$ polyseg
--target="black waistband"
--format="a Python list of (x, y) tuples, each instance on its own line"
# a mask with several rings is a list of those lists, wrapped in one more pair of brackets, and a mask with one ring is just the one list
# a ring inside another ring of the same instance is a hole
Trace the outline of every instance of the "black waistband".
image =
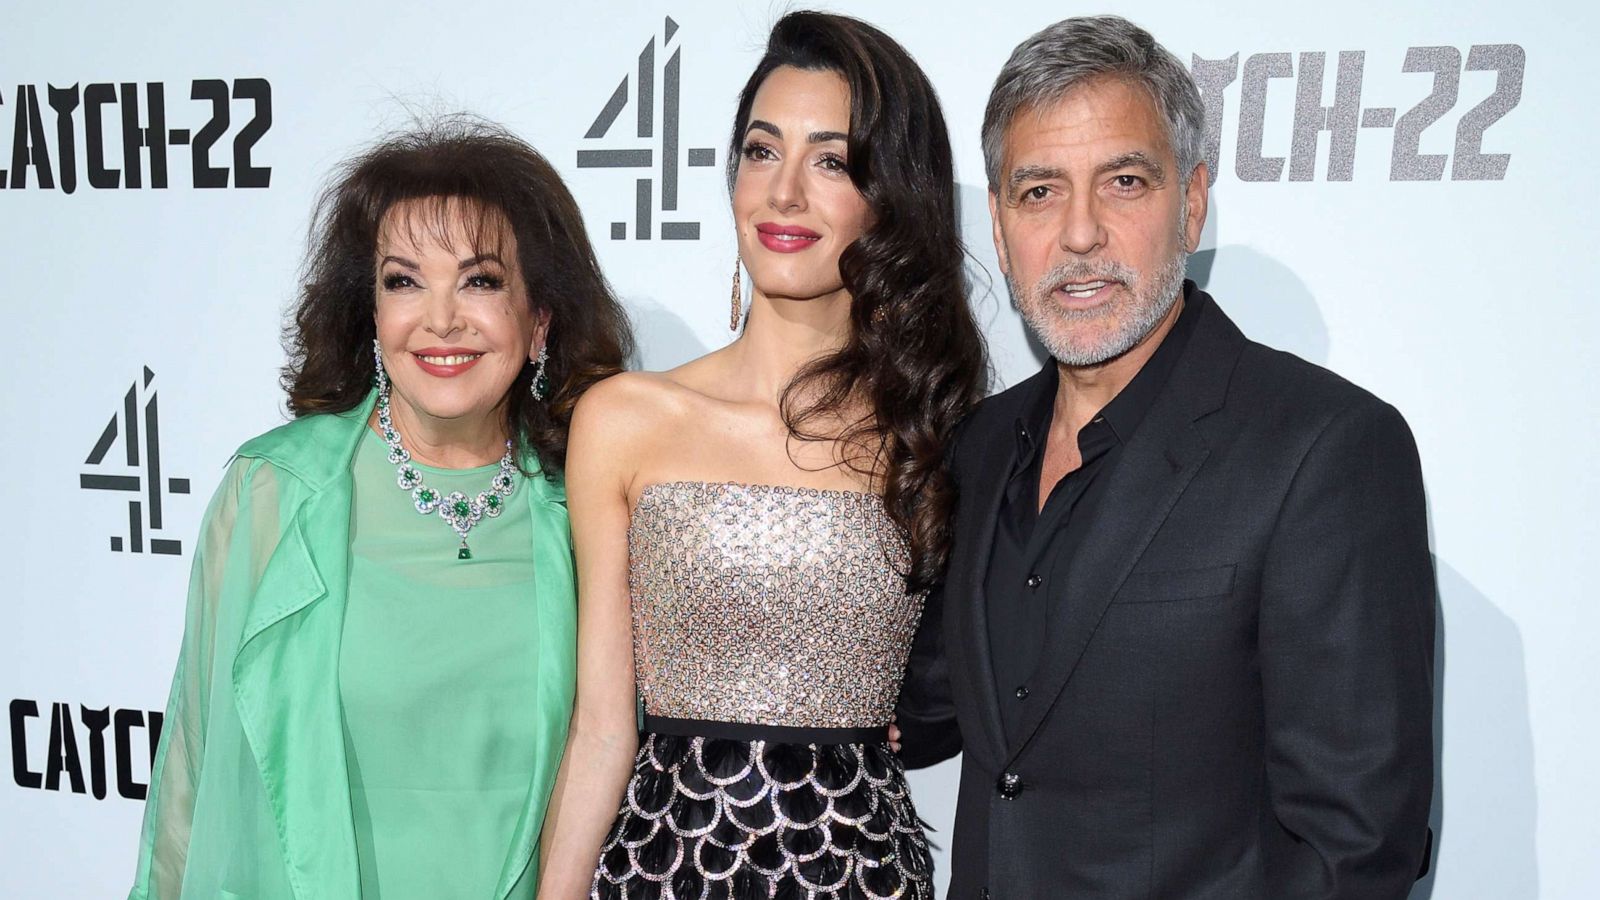
[(889, 739), (887, 726), (851, 728), (801, 727), (705, 720), (658, 716), (645, 714), (643, 728), (644, 732), (668, 735), (801, 744), (885, 743)]

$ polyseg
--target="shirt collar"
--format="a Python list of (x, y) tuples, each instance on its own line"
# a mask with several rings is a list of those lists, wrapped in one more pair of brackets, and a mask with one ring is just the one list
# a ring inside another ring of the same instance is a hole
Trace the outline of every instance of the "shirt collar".
[(1053, 414), (1053, 400), (1057, 390), (1059, 373), (1053, 359), (1047, 362), (1040, 378), (1024, 401), (1015, 422), (1014, 428), (1017, 444), (1015, 471), (1026, 469), (1043, 446)]

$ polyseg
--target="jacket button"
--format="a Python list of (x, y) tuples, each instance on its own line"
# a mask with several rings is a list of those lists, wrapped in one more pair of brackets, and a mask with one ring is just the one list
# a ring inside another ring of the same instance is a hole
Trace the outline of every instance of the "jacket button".
[(1004, 799), (1009, 800), (1014, 799), (1023, 792), (1024, 785), (1020, 776), (1014, 773), (1008, 772), (1000, 777), (997, 784), (999, 794)]
[(1030, 574), (1026, 580), (1026, 585), (1031, 589), (1037, 589), (1042, 583), (1042, 578), (1039, 574), (1035, 573), (1034, 574)]
[(1024, 700), (1029, 696), (1030, 692), (1027, 686), (1023, 685), (1016, 688), (1014, 694), (1017, 699)]

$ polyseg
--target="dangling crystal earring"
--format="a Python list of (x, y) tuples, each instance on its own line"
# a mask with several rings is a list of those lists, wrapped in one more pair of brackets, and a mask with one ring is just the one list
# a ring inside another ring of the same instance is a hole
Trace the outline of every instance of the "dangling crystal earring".
[(387, 378), (383, 363), (380, 341), (375, 337), (372, 344), (375, 364), (374, 385), (382, 391), (387, 391)]
[(733, 275), (731, 297), (730, 324), (730, 331), (738, 332), (742, 309), (741, 261), (736, 254), (735, 266)]
[(543, 401), (547, 396), (549, 389), (549, 384), (546, 371), (548, 357), (547, 346), (542, 346), (535, 361), (533, 375), (530, 385), (530, 393), (534, 400)]

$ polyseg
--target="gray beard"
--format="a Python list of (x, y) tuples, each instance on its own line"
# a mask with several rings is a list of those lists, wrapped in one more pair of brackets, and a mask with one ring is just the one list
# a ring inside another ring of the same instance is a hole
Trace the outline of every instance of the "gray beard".
[[(1147, 277), (1122, 263), (1076, 261), (1057, 265), (1025, 293), (1008, 274), (1006, 280), (1013, 302), (1033, 335), (1061, 364), (1084, 367), (1098, 365), (1118, 357), (1140, 343), (1168, 314), (1180, 296), (1189, 253), (1181, 248), (1174, 257)], [(1084, 311), (1062, 309), (1050, 300), (1054, 288), (1062, 284), (1088, 282), (1102, 279), (1121, 282), (1127, 290), (1127, 298), (1116, 301), (1117, 327), (1111, 332), (1090, 341), (1072, 338), (1073, 324), (1103, 319), (1109, 311), (1103, 308)]]

